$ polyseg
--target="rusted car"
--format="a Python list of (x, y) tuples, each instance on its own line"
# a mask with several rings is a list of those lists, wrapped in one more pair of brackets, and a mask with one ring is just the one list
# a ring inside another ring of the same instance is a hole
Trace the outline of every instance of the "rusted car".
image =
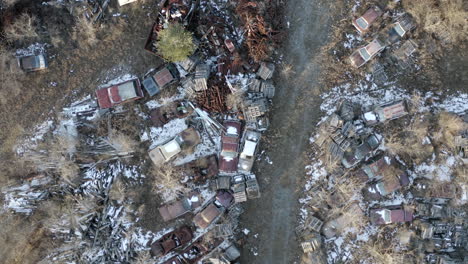
[(151, 73), (146, 76), (142, 83), (144, 88), (151, 97), (159, 93), (163, 89), (178, 80), (179, 76), (179, 72), (174, 64), (170, 63), (157, 71), (155, 73)]
[(193, 236), (192, 230), (187, 226), (183, 226), (183, 227), (162, 236), (158, 241), (154, 242), (151, 246), (151, 252), (150, 250), (152, 256), (159, 257), (165, 255), (173, 250), (182, 246), (186, 244), (192, 240)]
[(99, 106), (102, 109), (111, 108), (117, 105), (123, 104), (124, 103), (142, 98), (144, 96), (142, 91), (139, 79), (135, 79), (129, 80), (115, 85), (97, 90), (96, 94)]
[(241, 153), (240, 154), (239, 159), (238, 168), (240, 171), (249, 172), (251, 171), (255, 159), (255, 155), (257, 151), (261, 135), (260, 133), (251, 130), (247, 130), (244, 134), (244, 140)]
[(197, 193), (193, 192), (189, 197), (184, 197), (184, 198), (168, 204), (161, 206), (158, 210), (164, 221), (169, 221), (176, 218), (181, 216), (189, 212), (200, 205), (201, 203), (200, 199)]
[(392, 44), (395, 43), (405, 36), (408, 32), (416, 28), (416, 24), (413, 18), (409, 14), (405, 14), (398, 18), (396, 23), (395, 23), (388, 29), (387, 34), (387, 39), (386, 39), (388, 44)]
[(201, 141), (200, 135), (197, 130), (191, 127), (183, 131), (173, 139), (166, 143), (158, 146), (149, 152), (149, 155), (154, 164), (159, 166), (167, 162), (173, 158), (178, 154), (182, 152), (183, 149), (189, 149), (194, 147), (200, 143)]
[(193, 108), (186, 102), (182, 100), (176, 100), (165, 105), (157, 108), (151, 111), (150, 116), (152, 123), (155, 127), (162, 127), (170, 121), (179, 118), (185, 118), (193, 113)]
[(47, 68), (48, 64), (46, 56), (43, 54), (39, 54), (37, 55), (32, 55), (28, 56), (18, 57), (18, 64), (21, 69), (26, 72), (31, 72), (43, 70)]
[(370, 219), (372, 224), (377, 225), (383, 225), (395, 223), (404, 223), (413, 221), (413, 210), (410, 208), (405, 208), (401, 206), (387, 206), (389, 207), (370, 209)]
[(217, 220), (226, 210), (228, 208), (234, 203), (234, 197), (227, 191), (217, 191), (216, 199), (212, 202), (192, 219), (195, 226), (202, 229), (206, 229), (209, 225)]
[(351, 63), (354, 67), (358, 68), (362, 66), (373, 58), (378, 54), (386, 47), (385, 43), (378, 38), (375, 38), (374, 40), (365, 46), (360, 48), (353, 52), (349, 58)]
[(406, 172), (402, 170), (398, 170), (398, 175), (388, 176), (377, 182), (369, 186), (366, 190), (368, 196), (375, 199), (383, 197), (388, 195), (402, 188), (403, 187), (408, 186), (410, 181)]
[(184, 167), (189, 173), (190, 177), (192, 177), (194, 182), (202, 182), (213, 177), (217, 175), (219, 171), (218, 167), (218, 163), (215, 155), (211, 155), (209, 156), (200, 158), (200, 159), (190, 162), (184, 165)]
[(369, 29), (373, 22), (383, 14), (382, 10), (379, 7), (376, 6), (369, 8), (361, 17), (354, 19), (352, 23), (353, 23), (354, 27), (358, 30), (358, 32), (362, 34), (369, 30)]
[(199, 263), (199, 261), (222, 243), (222, 240), (218, 239), (212, 239), (209, 241), (205, 241), (208, 240), (203, 238), (205, 237), (201, 237), (190, 245), (185, 249), (183, 250), (179, 256), (180, 259), (183, 259), (183, 263), (186, 264), (192, 264)]
[(345, 152), (343, 156), (342, 163), (345, 168), (351, 168), (355, 166), (369, 155), (380, 146), (380, 139), (375, 135), (371, 133), (366, 139), (356, 146)]
[(219, 155), (219, 168), (220, 172), (229, 173), (236, 173), (237, 169), (239, 158), (238, 159), (239, 144), (241, 136), (241, 123), (238, 121), (229, 120), (224, 122), (224, 126), (226, 130), (221, 138), (221, 151)]
[(407, 104), (405, 100), (401, 100), (399, 101), (391, 102), (386, 104), (374, 106), (368, 111), (365, 111), (362, 115), (363, 120), (368, 126), (399, 118), (404, 116), (408, 114), (408, 109)]

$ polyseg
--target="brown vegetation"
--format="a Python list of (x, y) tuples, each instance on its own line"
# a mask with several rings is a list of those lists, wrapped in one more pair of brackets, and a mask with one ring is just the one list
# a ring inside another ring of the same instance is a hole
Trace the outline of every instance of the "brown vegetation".
[(17, 41), (39, 37), (35, 30), (35, 28), (37, 21), (36, 17), (23, 13), (15, 19), (13, 23), (4, 30), (4, 34), (5, 38), (9, 41)]
[(76, 18), (75, 26), (75, 30), (73, 33), (73, 37), (79, 44), (81, 48), (87, 49), (93, 46), (98, 42), (97, 35), (97, 31), (92, 21), (88, 20), (83, 14), (79, 14)]
[(186, 192), (188, 190), (180, 182), (182, 174), (180, 168), (166, 163), (159, 167), (153, 167), (151, 172), (152, 180), (152, 192), (159, 194), (163, 200), (167, 201), (171, 200), (181, 194)]
[(23, 87), (22, 84), (22, 79), (24, 76), (24, 74), (17, 65), (15, 58), (2, 46), (0, 44), (0, 78), (2, 85), (0, 91), (0, 104), (6, 104), (9, 98), (19, 95)]
[(459, 117), (453, 114), (446, 112), (441, 112), (437, 117), (437, 127), (433, 137), (439, 144), (446, 147), (452, 151), (455, 149), (455, 137), (458, 136), (461, 131), (467, 127), (466, 123)]
[(419, 25), (422, 29), (430, 34), (434, 34), (443, 41), (448, 44), (454, 44), (458, 42), (465, 41), (468, 39), (468, 25), (466, 5), (463, 0), (446, 0), (442, 1), (434, 0), (404, 0), (402, 3), (404, 8), (415, 17)]

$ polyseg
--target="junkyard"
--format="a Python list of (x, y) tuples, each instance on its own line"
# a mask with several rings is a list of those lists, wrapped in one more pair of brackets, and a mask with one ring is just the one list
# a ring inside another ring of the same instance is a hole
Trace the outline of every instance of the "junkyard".
[(460, 0), (311, 1), (303, 0), (47, 0), (43, 1), (7, 0), (0, 2), (1, 148), (2, 175), (0, 192), (2, 232), (1, 263), (151, 263), (166, 264), (213, 263), (468, 263), (468, 248), (468, 90), (467, 69), (468, 5)]

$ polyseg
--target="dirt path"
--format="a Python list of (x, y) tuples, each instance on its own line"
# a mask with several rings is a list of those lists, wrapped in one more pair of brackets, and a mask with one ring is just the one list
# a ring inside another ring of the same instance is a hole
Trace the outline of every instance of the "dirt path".
[(290, 30), (288, 38), (284, 46), (284, 61), (286, 65), (293, 65), (291, 70), (288, 74), (279, 65), (277, 73), (277, 93), (274, 99), (274, 106), (271, 113), (271, 128), (262, 146), (272, 161), (271, 165), (263, 161), (257, 164), (257, 173), (262, 189), (262, 199), (250, 201), (246, 205), (246, 212), (243, 216), (242, 222), (244, 227), (250, 230), (248, 237), (248, 245), (242, 255), (241, 263), (263, 263), (268, 264), (279, 263), (284, 264), (297, 262), (300, 254), (299, 245), (295, 238), (295, 229), (297, 225), (298, 205), (306, 162), (305, 152), (308, 146), (308, 139), (320, 116), (317, 78), (319, 74), (319, 65), (314, 62), (321, 46), (325, 43), (328, 35), (330, 15), (327, 7), (318, 0), (296, 0), (287, 2), (287, 17), (290, 23)]

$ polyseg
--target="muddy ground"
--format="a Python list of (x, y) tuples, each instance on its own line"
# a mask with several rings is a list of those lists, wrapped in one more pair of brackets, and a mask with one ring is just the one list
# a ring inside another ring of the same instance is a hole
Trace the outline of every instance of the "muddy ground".
[(283, 47), (284, 60), (282, 65), (279, 65), (276, 81), (277, 92), (270, 115), (271, 119), (271, 126), (262, 145), (273, 164), (262, 162), (257, 163), (257, 173), (262, 190), (262, 199), (253, 200), (246, 203), (246, 211), (242, 216), (241, 221), (245, 227), (251, 231), (248, 237), (249, 245), (243, 249), (241, 263), (293, 263), (298, 260), (300, 254), (299, 249), (300, 245), (295, 236), (299, 205), (298, 200), (301, 195), (304, 170), (307, 160), (308, 139), (321, 115), (319, 108), (321, 101), (319, 95), (319, 82), (320, 66), (317, 62), (317, 57), (320, 53), (320, 49), (327, 41), (331, 28), (332, 19), (329, 13), (329, 3), (322, 1), (297, 0), (287, 2), (286, 20), (290, 23), (289, 35)]

